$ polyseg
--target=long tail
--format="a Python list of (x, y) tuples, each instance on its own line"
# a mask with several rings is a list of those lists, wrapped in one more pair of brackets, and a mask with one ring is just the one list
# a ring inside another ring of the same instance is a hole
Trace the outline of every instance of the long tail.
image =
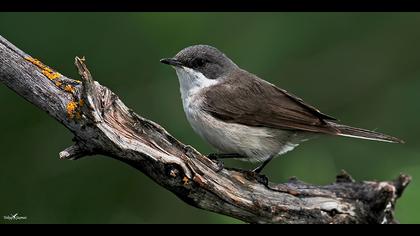
[(364, 129), (347, 126), (328, 121), (328, 124), (335, 128), (338, 131), (337, 135), (342, 136), (370, 140), (386, 142), (395, 143), (404, 143), (404, 141), (395, 137), (377, 132), (372, 131)]

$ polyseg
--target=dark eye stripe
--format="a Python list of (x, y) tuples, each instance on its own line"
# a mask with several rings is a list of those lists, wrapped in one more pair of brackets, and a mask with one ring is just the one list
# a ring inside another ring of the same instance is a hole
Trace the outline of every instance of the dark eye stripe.
[(203, 59), (201, 58), (197, 58), (193, 60), (192, 63), (192, 67), (196, 68), (201, 67), (207, 62)]

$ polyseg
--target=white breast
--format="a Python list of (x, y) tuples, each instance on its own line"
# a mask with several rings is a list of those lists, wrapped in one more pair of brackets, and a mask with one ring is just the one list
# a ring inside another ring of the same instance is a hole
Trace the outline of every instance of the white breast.
[(204, 88), (217, 84), (220, 81), (207, 79), (204, 75), (191, 69), (185, 68), (175, 68), (180, 82), (180, 87), (184, 110), (187, 118), (194, 131), (214, 147), (223, 153), (237, 153), (247, 157), (245, 160), (250, 161), (263, 161), (273, 156), (284, 153), (293, 149), (298, 145), (296, 132), (286, 131), (261, 127), (253, 127), (237, 124), (224, 122), (213, 117), (209, 114), (201, 109), (203, 98), (199, 92)]

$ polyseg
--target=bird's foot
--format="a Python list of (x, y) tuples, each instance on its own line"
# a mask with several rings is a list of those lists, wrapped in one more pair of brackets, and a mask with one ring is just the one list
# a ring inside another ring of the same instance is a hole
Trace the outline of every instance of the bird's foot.
[(194, 148), (190, 145), (185, 145), (184, 152), (187, 156), (194, 156), (192, 155), (196, 152)]
[(227, 169), (242, 173), (245, 178), (246, 179), (250, 181), (255, 181), (269, 188), (268, 184), (269, 182), (269, 180), (267, 176), (259, 173), (257, 173), (252, 170), (247, 170), (236, 168), (230, 168), (230, 167)]
[(224, 162), (222, 160), (218, 159), (218, 154), (216, 153), (212, 153), (206, 156), (217, 165), (217, 169), (214, 171), (219, 172), (224, 169)]
[(252, 171), (248, 171), (247, 174), (250, 177), (255, 180), (259, 183), (267, 187), (268, 187), (268, 185), (269, 181), (267, 176), (254, 171), (255, 170), (250, 170)]
[(217, 164), (219, 168), (217, 172), (218, 172), (224, 168), (224, 163), (219, 159), (237, 158), (243, 158), (245, 157), (241, 155), (236, 153), (211, 153), (206, 156)]

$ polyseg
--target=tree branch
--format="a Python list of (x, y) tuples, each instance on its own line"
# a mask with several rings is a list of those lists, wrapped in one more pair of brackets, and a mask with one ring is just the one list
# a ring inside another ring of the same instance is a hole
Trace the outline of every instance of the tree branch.
[(224, 169), (219, 171), (218, 165), (191, 147), (180, 143), (159, 125), (138, 115), (128, 108), (123, 103), (112, 91), (93, 80), (92, 76), (86, 66), (84, 60), (76, 57), (75, 63), (83, 81), (69, 79), (21, 51), (0, 35), (0, 81), (21, 96), (53, 117), (71, 131), (75, 137), (75, 144), (60, 153), (60, 158), (75, 159), (88, 155), (99, 154), (107, 155), (124, 162), (139, 170), (192, 206), (233, 217), (251, 223), (395, 223), (394, 212), (396, 201), (411, 180), (410, 176), (400, 175), (395, 181), (381, 182), (371, 181), (355, 182), (345, 171), (337, 176), (336, 182), (325, 186), (315, 186), (294, 179), (282, 184), (270, 183), (266, 186), (257, 181), (253, 173), (234, 169)]

